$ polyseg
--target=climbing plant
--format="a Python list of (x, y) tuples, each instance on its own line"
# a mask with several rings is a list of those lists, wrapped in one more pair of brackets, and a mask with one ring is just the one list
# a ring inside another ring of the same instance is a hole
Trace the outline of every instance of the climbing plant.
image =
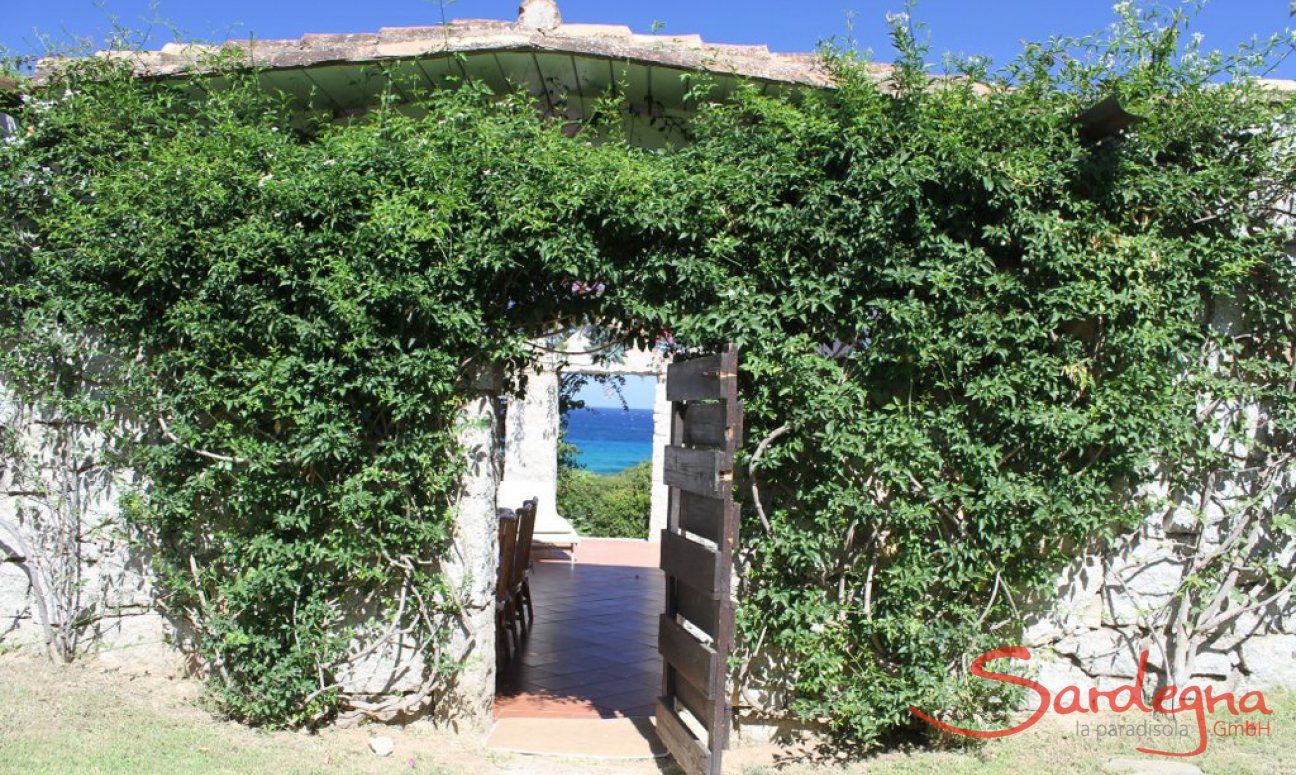
[[(266, 94), (236, 60), (211, 63), (229, 80), (193, 99), (186, 84), (142, 81), (112, 61), (81, 61), (50, 79), (19, 114), (23, 133), (3, 148), (5, 231), (6, 371), (19, 387), (62, 362), (49, 358), (53, 331), (95, 331), (102, 375), (93, 396), (129, 411), (136, 421), (117, 428), (118, 444), (149, 483), (128, 502), (128, 518), (156, 538), (157, 567), (167, 609), (189, 628), (230, 713), (257, 723), (312, 723), (363, 700), (343, 700), (339, 680), (356, 664), (354, 614), (379, 608), (391, 622), (387, 638), (410, 638), (434, 654), (462, 615), (462, 591), (447, 585), (441, 570), (461, 472), (457, 419), (460, 402), (493, 374), (525, 362), (525, 339), (598, 314), (619, 319), (618, 334), (629, 339), (658, 330), (665, 299), (680, 300), (671, 283), (688, 212), (659, 201), (677, 174), (645, 152), (569, 139), (539, 120), (523, 95), (495, 96), (478, 84), (426, 96), (418, 119), (387, 106), (352, 124), (309, 123), (277, 96)], [(623, 258), (652, 239), (662, 271), (654, 291), (610, 303), (585, 297), (572, 281), (604, 274), (609, 257), (621, 250), (611, 279), (628, 288), (636, 271)], [(430, 700), (455, 667), (450, 659), (429, 659), (421, 693)], [(636, 199), (682, 214), (665, 219), (625, 207)]]
[[(1292, 181), (1290, 105), (1240, 75), (1274, 52), (1263, 45), (1233, 58), (1199, 51), (1199, 39), (1182, 40), (1182, 20), (1124, 6), (1108, 37), (1032, 45), (1002, 70), (971, 60), (954, 80), (933, 80), (922, 68), (921, 28), (897, 16), (898, 69), (885, 90), (858, 69), (839, 70), (840, 89), (792, 103), (756, 97), (703, 114), (686, 157), (704, 174), (707, 196), (735, 214), (719, 238), (743, 270), (732, 279), (735, 303), (703, 323), (743, 333), (752, 499), (765, 507), (744, 522), (748, 559), (740, 617), (757, 671), (794, 678), (767, 687), (846, 738), (867, 741), (909, 725), (909, 706), (940, 708), (945, 718), (979, 719), (1010, 698), (985, 696), (992, 683), (962, 680), (970, 656), (1015, 642), (1031, 596), (1053, 590), (1059, 565), (1167, 507), (1151, 486), (1169, 466), (1223, 482), (1225, 455), (1213, 452), (1210, 407), (1245, 398), (1261, 407), (1262, 441), (1233, 449), (1238, 468), (1290, 470), (1294, 316), (1287, 197)], [(1220, 563), (1267, 580), (1261, 598), (1290, 587), (1291, 567), (1275, 572), (1291, 547), (1290, 500), (1270, 498), (1263, 556)], [(1074, 119), (1084, 108), (1111, 94), (1144, 120), (1130, 134), (1095, 144), (1079, 137)], [(1204, 573), (1184, 580), (1189, 587), (1212, 583)]]
[[(529, 99), (474, 85), (413, 96), (419, 110), (401, 110), (394, 92), (363, 119), (314, 121), (260, 85), (233, 54), (204, 85), (135, 78), (119, 61), (81, 60), (54, 71), (18, 109), (19, 137), (0, 146), (0, 281), (8, 382), (39, 386), (50, 331), (93, 332), (101, 377), (86, 397), (130, 412), (113, 439), (144, 480), (127, 514), (153, 537), (165, 604), (188, 623), (227, 711), (257, 724), (315, 724), (352, 702), (337, 685), (350, 654), (347, 608), (357, 594), (385, 604), (394, 626), (437, 655), (463, 599), (440, 571), (462, 464), (455, 442), (457, 408), (486, 375), (515, 375), (529, 358), (527, 339), (586, 324), (626, 343), (668, 340), (681, 349), (741, 344), (747, 422), (739, 674), (789, 698), (789, 712), (824, 723), (843, 740), (866, 744), (910, 725), (909, 704), (977, 717), (1004, 709), (1004, 700), (960, 679), (968, 656), (1016, 637), (1024, 605), (1081, 546), (1142, 520), (1157, 461), (1205, 448), (1210, 435), (1196, 417), (1213, 346), (1226, 342), (1241, 362), (1233, 387), (1262, 380), (1281, 434), (1291, 432), (1292, 373), (1293, 277), (1281, 193), (1292, 189), (1289, 105), (1246, 75), (1275, 61), (1280, 40), (1224, 56), (1183, 37), (1186, 19), (1120, 5), (1116, 25), (1097, 37), (1033, 44), (1000, 68), (974, 58), (934, 76), (914, 22), (895, 16), (896, 66), (883, 72), (847, 49), (824, 52), (838, 88), (765, 94), (745, 87), (719, 102), (702, 88), (688, 146), (655, 153), (620, 141), (614, 95), (575, 137), (536, 115)], [(1145, 120), (1130, 134), (1088, 143), (1072, 120), (1080, 110), (1111, 94)], [(454, 669), (452, 654), (430, 661), (424, 687), (430, 699)], [(1230, 328), (1213, 325), (1212, 308), (1225, 297), (1238, 307)]]

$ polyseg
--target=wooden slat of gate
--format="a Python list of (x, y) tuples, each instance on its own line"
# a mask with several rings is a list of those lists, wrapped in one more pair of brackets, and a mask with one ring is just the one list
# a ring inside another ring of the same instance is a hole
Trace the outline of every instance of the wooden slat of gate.
[(656, 732), (663, 743), (685, 773), (708, 773), (712, 756), (707, 746), (692, 733), (680, 718), (674, 708), (669, 706), (665, 699), (658, 699), (656, 711)]
[[(663, 693), (657, 707), (657, 729), (663, 743), (688, 775), (718, 775), (731, 721), (726, 682), (726, 661), (733, 642), (732, 559), (737, 537), (737, 510), (732, 497), (733, 462), (741, 434), (741, 410), (737, 398), (737, 350), (731, 345), (723, 353), (670, 365), (667, 377), (667, 398), (673, 402), (672, 443), (666, 450), (664, 481), (671, 489), (668, 525), (662, 536), (661, 566), (666, 576), (666, 610), (659, 623), (659, 650), (663, 657)], [(685, 711), (698, 722), (692, 728), (679, 713)], [(697, 629), (683, 626), (677, 617)]]
[(730, 591), (721, 587), (721, 558), (718, 552), (700, 543), (665, 529), (662, 533), (661, 556), (661, 567), (668, 577), (687, 585), (703, 595), (716, 600)]
[(717, 544), (721, 542), (724, 532), (724, 500), (702, 496), (682, 490), (678, 495), (680, 529), (699, 536)]
[(671, 445), (666, 448), (663, 474), (665, 484), (696, 494), (713, 497), (721, 495), (727, 482), (722, 478), (721, 471), (723, 452), (710, 449), (697, 449)]
[(693, 400), (716, 400), (724, 398), (721, 376), (724, 366), (724, 358), (726, 354), (716, 354), (673, 364), (668, 367), (667, 390), (667, 400), (673, 402)]
[(708, 446), (723, 450), (726, 446), (726, 406), (722, 403), (693, 403), (686, 406), (685, 412), (686, 418), (682, 443), (689, 446)]
[(720, 601), (710, 596), (699, 592), (685, 585), (678, 585), (675, 590), (676, 613), (714, 640), (718, 634), (720, 611)]
[(676, 701), (694, 717), (707, 732), (712, 739), (708, 743), (713, 743), (718, 729), (714, 709), (718, 698), (709, 698), (701, 691), (686, 680), (677, 677), (672, 693)]
[(659, 650), (665, 660), (673, 666), (679, 676), (683, 677), (702, 692), (706, 700), (711, 701), (715, 699), (712, 695), (713, 681), (717, 667), (717, 656), (713, 649), (702, 642), (671, 618), (663, 614), (660, 618), (659, 627)]

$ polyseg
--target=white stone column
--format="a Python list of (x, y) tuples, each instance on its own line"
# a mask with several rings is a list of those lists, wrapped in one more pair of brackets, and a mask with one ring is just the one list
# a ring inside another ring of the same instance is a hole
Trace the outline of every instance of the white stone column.
[(671, 421), (672, 407), (666, 396), (666, 375), (663, 370), (657, 377), (654, 400), (653, 419), (652, 488), (650, 519), (647, 540), (659, 542), (661, 533), (667, 526), (667, 514), (669, 489), (664, 482), (664, 464), (665, 450), (671, 440)]
[(463, 474), (451, 539), (453, 544), (443, 569), (448, 585), (460, 595), (465, 607), (463, 618), (454, 624), (448, 647), (450, 654), (460, 658), (462, 669), (452, 680), (453, 688), (434, 711), (437, 720), (461, 723), (483, 730), (492, 723), (495, 686), (495, 660), (494, 591), (498, 554), (498, 536), (496, 498), (499, 484), (495, 454), (497, 423), (494, 399), (486, 395), (468, 400), (461, 411), (458, 438), (467, 459), (467, 467)]
[(499, 507), (518, 508), (526, 499), (539, 498), (535, 531), (535, 540), (568, 543), (578, 538), (569, 522), (558, 514), (556, 500), (558, 463), (557, 450), (560, 416), (559, 410), (560, 376), (557, 371), (551, 369), (529, 373), (525, 396), (510, 400), (506, 419), (504, 476), (499, 488), (498, 503)]

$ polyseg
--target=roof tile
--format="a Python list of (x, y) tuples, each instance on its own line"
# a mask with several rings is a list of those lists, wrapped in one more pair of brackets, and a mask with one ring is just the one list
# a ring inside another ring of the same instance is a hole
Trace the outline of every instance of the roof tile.
[[(511, 22), (491, 20), (455, 20), (445, 25), (383, 28), (376, 33), (308, 34), (296, 40), (230, 40), (216, 47), (190, 44), (168, 44), (157, 51), (131, 52), (100, 52), (106, 56), (132, 61), (142, 76), (175, 77), (201, 70), (203, 59), (220, 49), (237, 47), (249, 53), (252, 65), (269, 69), (297, 68), (344, 62), (360, 63), (460, 52), (522, 50), (549, 51), (732, 74), (755, 79), (820, 86), (832, 86), (831, 78), (815, 55), (771, 53), (765, 46), (709, 44), (696, 35), (637, 35), (624, 25), (562, 24), (550, 30), (533, 30)], [(44, 60), (37, 69), (40, 78), (61, 60)]]

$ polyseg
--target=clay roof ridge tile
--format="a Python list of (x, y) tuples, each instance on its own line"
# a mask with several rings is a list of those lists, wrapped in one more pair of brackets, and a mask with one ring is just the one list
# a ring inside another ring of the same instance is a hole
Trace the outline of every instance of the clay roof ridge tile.
[(629, 26), (623, 25), (591, 24), (587, 23), (564, 23), (550, 31), (549, 35), (564, 37), (614, 37), (618, 38), (631, 37), (635, 35)]

